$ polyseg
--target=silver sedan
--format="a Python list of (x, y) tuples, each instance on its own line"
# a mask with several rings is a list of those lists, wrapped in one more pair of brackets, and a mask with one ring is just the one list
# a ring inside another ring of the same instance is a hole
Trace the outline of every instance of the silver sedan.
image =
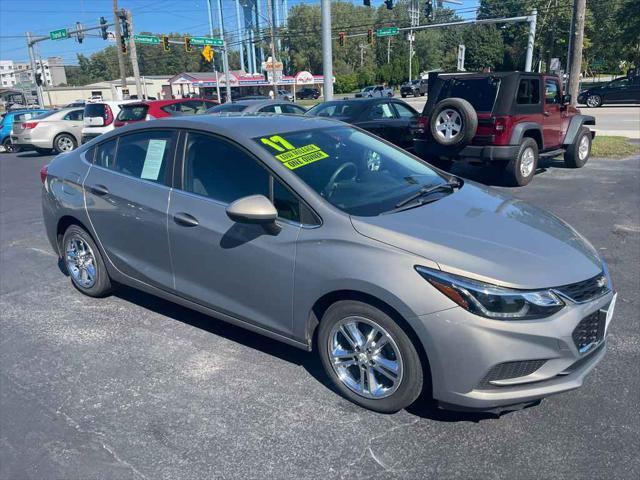
[(74, 150), (80, 143), (81, 132), (83, 125), (83, 108), (67, 108), (46, 113), (27, 121), (14, 123), (11, 137), (13, 143), (18, 145), (24, 150), (33, 149), (42, 154), (50, 154), (52, 149), (57, 153), (64, 153)]

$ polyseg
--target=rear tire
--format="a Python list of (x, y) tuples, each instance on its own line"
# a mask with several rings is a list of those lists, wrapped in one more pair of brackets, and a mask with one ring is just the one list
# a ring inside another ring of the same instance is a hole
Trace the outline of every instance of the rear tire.
[(2, 146), (4, 147), (6, 153), (17, 153), (20, 151), (20, 147), (17, 145), (13, 144), (10, 137), (8, 137), (2, 142)]
[(534, 177), (538, 162), (538, 146), (536, 141), (529, 137), (524, 137), (516, 156), (507, 163), (504, 172), (505, 181), (510, 186), (526, 186)]
[(335, 386), (344, 397), (365, 408), (384, 413), (393, 413), (409, 406), (417, 399), (422, 392), (424, 377), (422, 365), (417, 350), (406, 333), (390, 316), (371, 305), (359, 301), (346, 300), (336, 302), (327, 309), (318, 327), (317, 346), (324, 369)]
[(100, 251), (91, 237), (84, 229), (76, 225), (70, 225), (64, 233), (62, 244), (62, 252), (64, 264), (71, 279), (73, 286), (83, 294), (93, 297), (104, 297), (112, 291), (112, 284)]
[(429, 119), (430, 132), (435, 142), (444, 147), (448, 147), (454, 150), (460, 149), (471, 141), (476, 134), (478, 123), (477, 113), (471, 104), (466, 100), (459, 98), (447, 98), (437, 103), (429, 115)]
[(567, 167), (572, 168), (581, 168), (586, 164), (589, 158), (591, 149), (592, 137), (591, 132), (588, 127), (582, 126), (573, 143), (569, 145), (564, 155), (564, 162)]

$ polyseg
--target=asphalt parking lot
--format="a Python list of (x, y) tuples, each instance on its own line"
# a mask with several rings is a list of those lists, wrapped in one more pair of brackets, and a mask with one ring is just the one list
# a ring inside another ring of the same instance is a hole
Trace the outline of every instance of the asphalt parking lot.
[[(640, 156), (623, 160), (591, 160), (583, 170), (564, 169), (560, 162), (546, 162), (530, 185), (516, 190), (498, 187), (559, 215), (586, 236), (606, 256), (619, 297), (605, 359), (591, 374), (582, 389), (546, 399), (540, 405), (499, 417), (442, 412), (423, 403), (393, 415), (376, 414), (355, 406), (332, 391), (315, 356), (142, 293), (127, 288), (106, 299), (90, 299), (75, 291), (61, 271), (46, 239), (41, 218), (39, 168), (51, 158), (27, 154), (0, 154), (0, 479), (159, 479), (242, 478), (351, 479), (498, 478), (504, 479), (579, 478), (640, 479), (640, 298)], [(499, 184), (491, 171), (463, 165), (455, 167), (454, 173), (490, 184)]]

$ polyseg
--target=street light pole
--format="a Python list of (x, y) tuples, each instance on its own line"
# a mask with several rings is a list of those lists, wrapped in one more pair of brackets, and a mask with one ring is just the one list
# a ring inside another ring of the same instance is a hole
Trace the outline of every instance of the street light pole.
[[(212, 68), (214, 72), (215, 76), (216, 86), (216, 91), (218, 102), (221, 102), (221, 95), (219, 83), (218, 73), (215, 66), (215, 59), (210, 63), (212, 63)], [(210, 0), (208, 0), (208, 12), (209, 24), (210, 36), (212, 39), (214, 35), (213, 32), (213, 26), (212, 13), (211, 4)]]
[(39, 107), (44, 108), (44, 101), (41, 86), (38, 85), (36, 80), (37, 78), (37, 69), (35, 60), (35, 56), (31, 34), (30, 31), (26, 33), (27, 38), (29, 58), (31, 67), (32, 77), (36, 86), (36, 90)]
[(272, 81), (272, 85), (274, 97), (272, 98), (277, 99), (277, 83), (275, 65), (276, 60), (275, 55), (274, 32), (273, 18), (273, 14), (271, 6), (271, 0), (267, 0), (267, 17), (269, 25), (270, 31), (270, 37), (271, 59)]
[(333, 98), (333, 86), (332, 77), (333, 79), (332, 54), (331, 25), (331, 4), (330, 0), (321, 0), (321, 28), (323, 64), (323, 79), (324, 101), (331, 101)]
[(126, 72), (124, 54), (121, 49), (122, 41), (121, 27), (120, 25), (118, 5), (117, 0), (113, 0), (114, 23), (114, 27), (116, 40), (119, 69), (121, 80), (121, 87), (123, 92), (127, 88), (126, 77)]

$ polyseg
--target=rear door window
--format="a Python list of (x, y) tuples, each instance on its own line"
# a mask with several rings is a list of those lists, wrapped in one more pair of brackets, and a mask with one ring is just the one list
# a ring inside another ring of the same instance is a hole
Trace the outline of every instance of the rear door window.
[(390, 119), (395, 117), (393, 110), (391, 106), (387, 101), (383, 103), (379, 103), (372, 106), (369, 111), (368, 118), (371, 120), (386, 119)]
[(408, 106), (401, 103), (392, 103), (395, 108), (400, 118), (412, 118), (416, 116), (416, 112), (414, 111), (409, 107)]
[(80, 109), (81, 110), (76, 110), (68, 112), (63, 118), (63, 120), (72, 121), (82, 121), (83, 119), (84, 110)]
[(120, 173), (126, 175), (158, 183), (165, 183), (165, 174), (173, 156), (176, 133), (169, 130), (152, 130), (120, 136), (117, 144), (117, 150), (114, 158), (113, 154), (115, 139), (98, 147), (95, 164)]

